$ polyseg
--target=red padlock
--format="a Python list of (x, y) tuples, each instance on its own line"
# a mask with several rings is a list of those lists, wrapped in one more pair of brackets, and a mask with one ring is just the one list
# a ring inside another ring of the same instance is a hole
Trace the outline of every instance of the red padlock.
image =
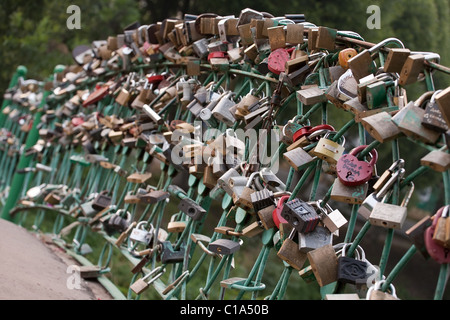
[(365, 149), (368, 145), (363, 145), (353, 149), (349, 154), (346, 154), (339, 158), (336, 165), (337, 176), (342, 183), (347, 186), (356, 186), (361, 185), (370, 180), (373, 174), (375, 164), (378, 158), (378, 154), (375, 149), (371, 150), (370, 154), (372, 158), (370, 162), (367, 162), (362, 160), (358, 160), (356, 156), (358, 154)]
[(109, 92), (109, 86), (105, 85), (101, 87), (96, 86), (96, 90), (89, 95), (87, 99), (83, 102), (83, 107), (86, 107), (99, 101), (103, 99)]
[(440, 264), (450, 263), (450, 249), (444, 247), (440, 245), (435, 241), (433, 239), (433, 235), (436, 229), (437, 223), (443, 212), (445, 208), (445, 206), (439, 209), (434, 216), (433, 219), (432, 225), (428, 227), (425, 231), (424, 236), (425, 245), (427, 250), (429, 254), (434, 260)]
[(288, 50), (283, 48), (279, 48), (271, 52), (268, 58), (268, 69), (275, 74), (279, 75), (280, 73), (285, 71), (285, 68), (286, 62), (290, 60), (290, 56)]
[(226, 58), (227, 54), (226, 52), (219, 51), (216, 51), (209, 53), (207, 59), (209, 62), (211, 58)]
[(288, 223), (281, 215), (281, 213), (283, 209), (284, 203), (287, 202), (290, 196), (282, 196), (279, 200), (276, 208), (273, 210), (272, 215), (273, 220), (277, 228), (279, 228), (280, 223)]
[(295, 142), (302, 137), (308, 134), (309, 130), (310, 130), (314, 127), (310, 126), (304, 126), (304, 127), (298, 130), (294, 133), (292, 138), (293, 140), (293, 142)]
[(75, 117), (71, 119), (71, 122), (74, 127), (76, 127), (84, 123), (85, 122), (83, 118), (81, 117)]

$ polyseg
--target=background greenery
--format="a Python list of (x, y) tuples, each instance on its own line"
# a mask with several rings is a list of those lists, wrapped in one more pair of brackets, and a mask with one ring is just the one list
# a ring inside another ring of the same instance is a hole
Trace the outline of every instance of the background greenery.
[[(27, 77), (40, 80), (46, 78), (57, 64), (74, 64), (70, 53), (77, 45), (88, 44), (95, 40), (104, 40), (110, 35), (122, 33), (123, 28), (135, 21), (145, 24), (155, 23), (169, 17), (183, 17), (184, 13), (198, 14), (209, 12), (225, 15), (233, 14), (238, 16), (241, 10), (247, 7), (279, 16), (289, 13), (304, 13), (308, 21), (320, 25), (357, 32), (368, 41), (375, 43), (389, 37), (399, 38), (410, 50), (438, 52), (441, 56), (441, 63), (450, 67), (450, 0), (402, 0), (392, 1), (382, 0), (340, 1), (322, 0), (318, 1), (302, 0), (271, 1), (267, 0), (216, 0), (212, 1), (196, 0), (185, 1), (169, 0), (101, 0), (97, 1), (79, 0), (36, 0), (32, 1), (18, 0), (2, 0), (0, 7), (0, 90), (4, 91), (17, 65), (25, 65), (28, 69)], [(302, 281), (292, 281), (286, 297), (291, 298), (318, 299), (318, 288), (311, 289), (317, 284), (306, 284)], [(407, 165), (415, 166), (424, 154), (418, 153), (411, 141), (404, 139), (401, 143), (401, 154), (407, 156)], [(432, 193), (432, 206), (440, 202), (436, 198), (442, 194), (442, 185), (432, 183), (442, 179), (439, 175), (429, 174), (419, 182), (419, 192), (427, 186), (434, 185), (436, 193)], [(81, 8), (81, 30), (69, 30), (66, 26), (66, 19), (71, 15), (66, 12), (67, 7), (74, 4)], [(365, 12), (369, 5), (378, 5), (381, 9), (381, 29), (369, 30), (366, 25), (369, 14)], [(267, 271), (272, 276), (267, 279), (267, 286), (271, 288), (275, 285), (283, 266), (274, 253), (270, 258)], [(129, 263), (120, 259), (112, 263), (124, 266), (121, 273), (114, 273), (113, 280), (125, 291), (130, 282)], [(444, 88), (450, 85), (448, 76), (436, 73), (435, 82), (437, 88)], [(409, 99), (417, 97), (424, 89), (423, 83), (411, 86)], [(237, 263), (240, 268), (250, 268), (256, 252)], [(389, 149), (379, 151), (389, 162), (391, 155)], [(412, 298), (420, 297), (418, 292), (402, 292), (398, 295), (412, 294)], [(421, 207), (420, 197), (413, 204)]]

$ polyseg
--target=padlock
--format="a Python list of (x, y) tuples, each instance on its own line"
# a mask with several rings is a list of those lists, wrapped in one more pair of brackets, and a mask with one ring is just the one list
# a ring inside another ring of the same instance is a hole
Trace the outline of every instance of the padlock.
[(410, 54), (411, 53), (409, 49), (397, 48), (389, 48), (388, 50), (388, 54), (385, 61), (383, 68), (385, 73), (400, 73), (406, 61)]
[[(367, 263), (365, 260), (365, 256), (364, 252), (360, 246), (357, 247), (361, 252), (361, 256), (357, 258), (353, 258), (346, 256), (346, 248), (351, 244), (345, 244), (341, 251), (341, 255), (338, 259), (337, 264), (338, 264), (337, 271), (337, 279), (340, 283), (357, 285), (356, 284), (365, 282), (367, 275)], [(358, 253), (358, 251), (355, 252)]]
[(318, 200), (315, 206), (319, 209), (321, 213), (319, 214), (321, 219), (323, 223), (328, 229), (331, 233), (333, 233), (340, 229), (342, 227), (346, 225), (348, 221), (338, 209), (333, 210), (329, 204), (327, 203), (324, 208), (323, 206), (322, 208), (322, 201)]
[(386, 203), (382, 202), (377, 202), (374, 206), (372, 212), (370, 213), (369, 220), (372, 225), (381, 226), (387, 228), (398, 229), (402, 229), (402, 228), (407, 216), (407, 209), (406, 207), (412, 194), (414, 190), (414, 185), (412, 181), (408, 187), (409, 189), (407, 193), (400, 206)]
[(386, 197), (391, 190), (394, 184), (399, 182), (402, 178), (406, 170), (402, 167), (399, 167), (399, 169), (395, 171), (385, 183), (377, 188), (378, 191), (372, 193), (367, 196), (361, 204), (357, 212), (363, 217), (368, 220), (376, 204), (383, 201), (384, 197)]
[(449, 128), (446, 121), (443, 117), (439, 107), (435, 100), (437, 95), (443, 90), (436, 90), (433, 94), (430, 100), (426, 105), (424, 114), (421, 122), (423, 126), (432, 130), (442, 133), (446, 132)]
[[(139, 295), (143, 293), (150, 285), (165, 273), (165, 269), (161, 266), (159, 266), (143, 277), (137, 280), (131, 285), (130, 284), (130, 289), (135, 293)], [(150, 278), (150, 280), (146, 279)]]
[(124, 210), (119, 210), (114, 214), (112, 214), (104, 225), (107, 232), (108, 233), (117, 232), (122, 233), (127, 230), (130, 225), (131, 221), (131, 215), (128, 211), (126, 219), (122, 217), (121, 214)]
[(352, 204), (362, 204), (366, 197), (368, 189), (368, 183), (363, 184), (351, 187), (343, 184), (342, 183), (339, 178), (335, 178), (332, 188), (330, 199), (340, 202)]
[[(255, 190), (251, 187), (254, 179), (259, 177), (259, 172), (255, 172), (250, 175), (246, 184), (242, 190), (242, 192), (238, 195), (234, 193), (233, 196), (233, 200), (235, 205), (240, 206), (245, 209), (249, 210), (253, 209), (252, 195), (257, 190)], [(229, 182), (233, 181), (232, 177)]]
[(389, 286), (390, 293), (381, 291), (381, 287), (384, 282), (385, 284), (385, 280), (381, 280), (374, 283), (368, 290), (366, 296), (366, 300), (401, 300), (397, 297), (395, 288), (391, 283)]
[(449, 263), (450, 261), (450, 249), (440, 245), (435, 241), (433, 239), (433, 235), (434, 235), (437, 224), (445, 209), (445, 206), (442, 206), (436, 213), (433, 218), (433, 222), (425, 231), (424, 237), (426, 250), (431, 258), (440, 264)]
[(154, 231), (154, 228), (152, 224), (150, 224), (150, 229), (148, 230), (145, 229), (147, 222), (145, 221), (140, 221), (132, 230), (129, 237), (129, 242), (134, 241), (145, 244), (145, 245), (149, 245), (152, 240)]
[(172, 245), (170, 241), (162, 241), (161, 244), (161, 251), (160, 255), (161, 263), (163, 264), (178, 263), (183, 262), (183, 261), (185, 257), (185, 246), (182, 244), (178, 250), (175, 250)]
[(416, 248), (422, 255), (425, 259), (429, 259), (430, 256), (425, 245), (425, 239), (424, 235), (427, 228), (431, 226), (432, 222), (431, 216), (427, 215), (416, 223), (411, 227), (404, 232), (413, 243)]
[(314, 162), (317, 157), (313, 157), (301, 147), (297, 147), (292, 150), (288, 151), (283, 154), (283, 158), (287, 160), (288, 162), (295, 170), (300, 171), (306, 168)]
[(92, 205), (94, 201), (95, 200), (90, 200), (90, 201), (80, 204), (80, 208), (82, 213), (87, 217), (91, 217), (95, 215), (98, 211), (93, 208)]
[(426, 166), (438, 172), (445, 172), (450, 169), (450, 154), (444, 151), (438, 150), (434, 150), (429, 153), (423, 157), (421, 158), (420, 162), (422, 166)]
[[(440, 133), (429, 129), (423, 126), (421, 122), (425, 112), (425, 110), (421, 108), (421, 106), (411, 101), (411, 102), (396, 114), (392, 118), (392, 120), (405, 135), (428, 144), (435, 144), (438, 139), (439, 139)], [(417, 101), (421, 101), (420, 97)]]
[(336, 41), (337, 31), (336, 29), (328, 28), (329, 27), (320, 26), (318, 30), (318, 33), (316, 43), (316, 47), (320, 49), (330, 50), (331, 51), (335, 50), (336, 45)]
[(304, 253), (308, 252), (332, 243), (333, 239), (332, 234), (328, 228), (320, 226), (316, 226), (312, 232), (304, 233), (298, 233), (299, 240), (298, 241), (300, 251)]
[(320, 219), (315, 209), (309, 204), (296, 198), (291, 200), (284, 203), (283, 208), (281, 212), (281, 216), (293, 227), (300, 233), (306, 233), (314, 231)]
[(342, 136), (340, 139), (341, 143), (335, 142), (330, 138), (337, 132), (332, 131), (329, 132), (322, 138), (318, 141), (316, 146), (312, 152), (316, 156), (321, 159), (331, 164), (337, 164), (338, 160), (343, 154), (345, 150), (344, 146), (345, 142), (345, 138)]
[(399, 85), (404, 86), (417, 82), (419, 76), (422, 71), (423, 73), (425, 59), (424, 55), (420, 54), (410, 54), (407, 58), (400, 72)]
[[(239, 177), (241, 176), (237, 170), (233, 168), (230, 168), (223, 174), (218, 178), (218, 186), (224, 190), (228, 195), (232, 196), (233, 192), (232, 188), (230, 187), (229, 182), (232, 177)], [(222, 161), (219, 158), (218, 161)]]
[(229, 126), (233, 126), (236, 120), (232, 113), (230, 112), (230, 108), (234, 106), (235, 104), (232, 99), (233, 92), (230, 92), (224, 95), (217, 104), (212, 111), (213, 116), (220, 122), (223, 122)]
[(308, 252), (307, 257), (310, 263), (312, 271), (320, 287), (322, 287), (337, 281), (337, 275), (338, 259), (335, 251), (332, 245), (330, 244)]
[(275, 203), (274, 196), (273, 192), (269, 190), (266, 188), (253, 192), (250, 197), (252, 202), (253, 209), (257, 212), (261, 210), (274, 205)]
[(94, 200), (92, 204), (92, 208), (95, 210), (100, 211), (105, 209), (109, 206), (111, 205), (112, 199), (111, 197), (106, 194), (110, 191), (105, 190), (101, 192), (100, 192), (96, 198)]
[(382, 143), (391, 141), (403, 135), (403, 133), (399, 130), (398, 126), (393, 123), (391, 114), (385, 111), (362, 118), (361, 123), (366, 130), (373, 138)]
[(446, 205), (441, 215), (438, 219), (432, 238), (437, 244), (446, 248), (450, 248), (450, 228), (449, 209), (449, 205)]
[(240, 249), (240, 243), (238, 242), (227, 239), (219, 239), (209, 243), (208, 248), (211, 251), (218, 254), (225, 255), (229, 255), (234, 253)]
[(321, 89), (317, 86), (313, 86), (308, 88), (299, 90), (296, 93), (298, 101), (299, 100), (305, 105), (307, 106), (314, 105), (318, 103), (322, 103), (327, 101), (327, 99), (325, 95), (325, 91)]
[[(273, 49), (268, 58), (268, 69), (273, 73), (277, 75), (279, 75), (283, 72), (285, 71), (285, 66), (287, 61), (289, 61), (290, 57), (288, 51), (284, 48), (285, 44), (285, 42), (282, 48)], [(280, 43), (284, 42), (284, 41), (285, 40), (281, 39)]]
[(336, 167), (338, 177), (343, 184), (350, 187), (360, 185), (365, 183), (369, 181), (372, 176), (374, 171), (374, 167), (377, 161), (378, 157), (378, 153), (375, 148), (370, 151), (371, 161), (367, 162), (362, 160), (358, 160), (357, 155), (365, 149), (368, 145), (362, 145), (355, 148), (348, 154), (344, 155), (338, 159)]
[(340, 66), (345, 70), (347, 70), (349, 67), (348, 60), (349, 60), (358, 54), (358, 53), (355, 49), (351, 48), (348, 48), (344, 49), (339, 52), (338, 61)]
[(201, 220), (206, 214), (206, 210), (198, 204), (198, 203), (191, 199), (186, 197), (186, 198), (181, 199), (178, 208), (180, 210), (190, 217), (195, 221)]
[(449, 87), (439, 93), (435, 96), (435, 101), (437, 104), (441, 113), (442, 117), (445, 121), (448, 127), (449, 126), (450, 128), (450, 112), (448, 107), (450, 104), (450, 87)]
[(277, 256), (288, 264), (292, 267), (297, 270), (301, 270), (307, 259), (307, 255), (299, 250), (299, 246), (294, 240), (297, 230), (293, 229), (288, 237), (282, 241), (282, 244), (280, 248), (277, 252)]

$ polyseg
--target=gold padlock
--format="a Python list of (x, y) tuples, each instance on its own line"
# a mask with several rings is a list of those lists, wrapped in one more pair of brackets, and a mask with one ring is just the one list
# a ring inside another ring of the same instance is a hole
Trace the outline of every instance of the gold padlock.
[(342, 143), (335, 142), (330, 139), (330, 135), (337, 133), (335, 132), (329, 132), (322, 138), (318, 142), (312, 153), (319, 158), (327, 162), (332, 164), (336, 164), (339, 159), (342, 155), (345, 150), (344, 146), (345, 142), (345, 138), (342, 136), (340, 142)]

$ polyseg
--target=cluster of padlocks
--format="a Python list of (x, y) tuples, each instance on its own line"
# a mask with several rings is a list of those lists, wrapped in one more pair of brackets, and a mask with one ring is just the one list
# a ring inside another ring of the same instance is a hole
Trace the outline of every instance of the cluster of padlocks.
[[(212, 14), (189, 15), (148, 25), (132, 24), (122, 34), (74, 49), (75, 64), (55, 71), (52, 80), (44, 83), (24, 79), (7, 91), (2, 112), (1, 152), (3, 217), (26, 217), (28, 211), (37, 210), (34, 226), (38, 230), (48, 211), (57, 212), (53, 230), (53, 241), (81, 256), (90, 252), (85, 236), (89, 231), (101, 234), (106, 242), (98, 263), (80, 267), (82, 277), (103, 279), (111, 271), (109, 264), (114, 247), (134, 264), (127, 297), (139, 296), (152, 284), (163, 299), (209, 298), (213, 283), (220, 283), (221, 297), (227, 291), (240, 300), (249, 291), (252, 298), (283, 299), (292, 271), (296, 272), (296, 281), (318, 282), (323, 299), (398, 299), (392, 281), (416, 251), (442, 264), (443, 275), (450, 260), (449, 178), (450, 88), (435, 90), (432, 77), (434, 72), (449, 73), (449, 69), (439, 64), (439, 54), (409, 51), (399, 39), (389, 38), (377, 44), (366, 42), (359, 34), (310, 24), (301, 13), (276, 18), (268, 13), (245, 9), (237, 17)], [(411, 239), (411, 247), (391, 273), (385, 275), (385, 258), (378, 268), (366, 258), (360, 241), (371, 226), (383, 228), (391, 238), (395, 229), (406, 233)], [(438, 211), (404, 231), (408, 202), (414, 190), (414, 179), (429, 170), (442, 173), (446, 196)], [(233, 275), (234, 256), (245, 250), (259, 250), (245, 246), (248, 238), (261, 238), (262, 249), (248, 275)], [(400, 139), (407, 139), (430, 151), (417, 165), (417, 170), (407, 174), (398, 146)], [(270, 250), (275, 250), (284, 269), (276, 287), (270, 292), (263, 282), (266, 263)], [(393, 161), (377, 176), (378, 145), (392, 143)], [(426, 82), (427, 90), (418, 100), (408, 102), (405, 87), (419, 80)], [(196, 276), (206, 282), (193, 297), (187, 296), (186, 289)], [(343, 126), (328, 116), (331, 107), (351, 117)], [(348, 131), (353, 127), (360, 129), (359, 143), (349, 143)], [(214, 229), (202, 228), (210, 215), (219, 218)], [(446, 281), (438, 281), (435, 298), (442, 298)], [(206, 277), (197, 271), (208, 258), (211, 264)], [(355, 235), (356, 218), (365, 219), (362, 229)], [(324, 195), (318, 196), (318, 187), (329, 181)], [(179, 175), (187, 182), (178, 186), (173, 181)], [(287, 179), (283, 181), (277, 173), (287, 170)], [(344, 242), (336, 243), (340, 233), (345, 232)], [(74, 230), (73, 242), (63, 240)], [(311, 189), (309, 197), (300, 191), (307, 187)], [(354, 294), (343, 293), (345, 288), (353, 288)], [(320, 112), (318, 123), (312, 116)]]

